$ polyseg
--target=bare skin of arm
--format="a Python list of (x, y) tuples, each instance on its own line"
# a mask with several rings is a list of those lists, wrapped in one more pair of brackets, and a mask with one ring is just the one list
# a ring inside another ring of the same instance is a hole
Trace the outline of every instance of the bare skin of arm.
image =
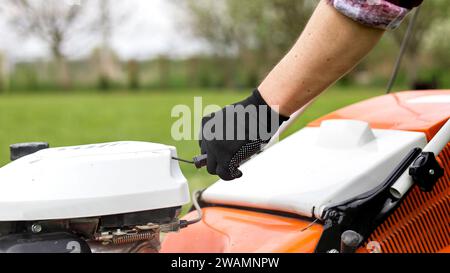
[(367, 27), (355, 22), (341, 14), (322, 0), (316, 9), (307, 25), (294, 46), (289, 52), (269, 74), (261, 84), (259, 90), (266, 103), (273, 108), (278, 110), (283, 116), (289, 116), (313, 99), (352, 69), (377, 43), (383, 34), (383, 30)]

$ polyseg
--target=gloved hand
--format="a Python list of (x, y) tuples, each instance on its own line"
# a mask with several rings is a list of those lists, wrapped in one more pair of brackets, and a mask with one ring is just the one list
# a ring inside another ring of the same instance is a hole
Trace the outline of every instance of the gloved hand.
[(242, 176), (242, 172), (238, 169), (241, 163), (260, 151), (263, 145), (268, 143), (283, 122), (289, 119), (279, 114), (268, 106), (260, 94), (258, 90), (255, 90), (250, 97), (240, 102), (226, 107), (221, 110), (203, 118), (202, 121), (202, 129), (199, 142), (202, 154), (207, 154), (207, 169), (210, 174), (217, 175), (224, 180), (232, 180)]

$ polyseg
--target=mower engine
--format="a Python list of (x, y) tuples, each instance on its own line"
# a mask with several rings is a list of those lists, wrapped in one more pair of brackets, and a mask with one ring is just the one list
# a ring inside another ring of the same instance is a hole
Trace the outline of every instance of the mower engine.
[(44, 143), (32, 143), (12, 145), (11, 150), (12, 163), (0, 168), (0, 181), (2, 188), (0, 195), (0, 253), (30, 253), (130, 252), (155, 252), (159, 250), (161, 232), (176, 232), (187, 224), (178, 218), (182, 205), (189, 203), (189, 192), (186, 180), (180, 171), (178, 163), (171, 158), (176, 156), (175, 148), (157, 144), (141, 142), (117, 142), (110, 143), (58, 148), (50, 148)]

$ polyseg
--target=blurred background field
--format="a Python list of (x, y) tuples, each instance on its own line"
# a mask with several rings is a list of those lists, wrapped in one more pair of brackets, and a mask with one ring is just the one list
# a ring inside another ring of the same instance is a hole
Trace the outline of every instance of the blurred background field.
[[(170, 134), (175, 119), (171, 117), (171, 109), (178, 104), (192, 106), (195, 95), (203, 98), (203, 104), (217, 104), (223, 106), (244, 98), (264, 77), (296, 40), (319, 0), (131, 0), (123, 1), (101, 0), (0, 0), (0, 114), (0, 165), (7, 164), (9, 155), (8, 144), (31, 141), (48, 141), (52, 146), (73, 145), (124, 140), (138, 140), (158, 142), (176, 146), (181, 157), (189, 158), (200, 153), (196, 141), (175, 141)], [(402, 64), (395, 90), (445, 88), (450, 88), (450, 7), (447, 0), (432, 0), (424, 3), (419, 20)], [(367, 58), (319, 99), (288, 133), (292, 132), (314, 119), (333, 110), (360, 100), (382, 94), (388, 80), (410, 17), (398, 30), (387, 33), (379, 44)], [(182, 170), (189, 179), (192, 189), (203, 188), (217, 179), (182, 163)]]
[[(151, 92), (160, 90), (181, 89), (247, 90), (256, 86), (294, 43), (319, 0), (142, 0), (117, 1), (107, 0), (0, 0), (0, 94), (35, 93), (48, 92), (63, 93), (87, 91), (108, 92), (123, 90)], [(406, 52), (398, 82), (398, 87), (419, 88), (444, 88), (450, 86), (449, 66), (450, 60), (450, 6), (446, 0), (425, 1), (417, 24)], [(337, 83), (341, 86), (363, 85), (383, 88), (391, 73), (393, 64), (410, 18), (399, 29), (387, 33), (372, 53), (347, 76)]]

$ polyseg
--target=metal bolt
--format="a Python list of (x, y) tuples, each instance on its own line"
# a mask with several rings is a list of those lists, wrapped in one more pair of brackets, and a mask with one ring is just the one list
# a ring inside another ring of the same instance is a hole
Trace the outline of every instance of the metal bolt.
[(435, 170), (434, 169), (430, 169), (429, 172), (429, 174), (433, 176), (435, 174)]
[(126, 232), (121, 231), (121, 229), (116, 229), (116, 231), (111, 233), (115, 236), (119, 236), (126, 235)]
[(42, 226), (39, 224), (33, 224), (31, 227), (31, 231), (34, 233), (40, 233), (42, 230)]
[(367, 244), (366, 249), (367, 249), (369, 253), (382, 253), (382, 251), (381, 244), (379, 242), (375, 241), (371, 241)]

